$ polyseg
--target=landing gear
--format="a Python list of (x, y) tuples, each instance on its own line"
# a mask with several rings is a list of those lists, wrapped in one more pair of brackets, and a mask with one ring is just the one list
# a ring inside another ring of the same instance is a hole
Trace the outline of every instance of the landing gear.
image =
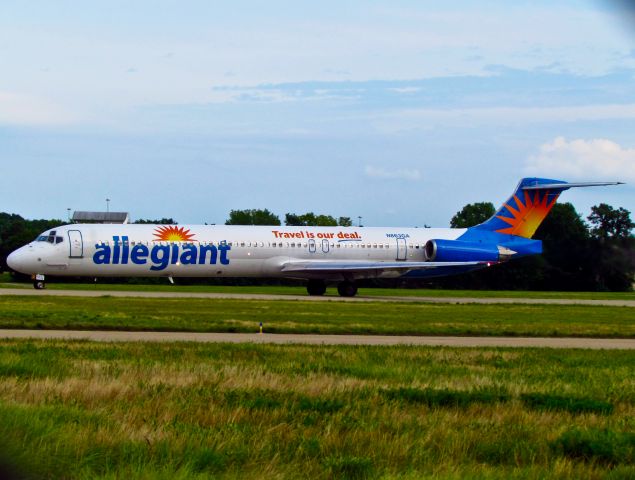
[(46, 277), (40, 273), (36, 274), (38, 275), (34, 275), (31, 277), (33, 280), (33, 287), (37, 290), (44, 290), (46, 287), (46, 282), (43, 280), (46, 280)]
[(337, 289), (340, 296), (345, 297), (354, 297), (357, 293), (357, 285), (353, 282), (345, 281), (338, 284)]
[(326, 285), (324, 281), (320, 280), (309, 280), (307, 286), (307, 291), (309, 295), (314, 296), (319, 296), (324, 295), (326, 289)]

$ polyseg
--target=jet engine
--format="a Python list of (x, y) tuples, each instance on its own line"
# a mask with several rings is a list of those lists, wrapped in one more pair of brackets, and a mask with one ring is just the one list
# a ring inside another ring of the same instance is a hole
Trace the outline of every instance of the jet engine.
[(436, 240), (430, 240), (426, 243), (424, 251), (426, 260), (440, 262), (463, 262), (472, 261), (495, 262), (508, 260), (516, 252), (500, 245), (475, 242), (469, 242), (457, 240), (447, 240), (440, 239)]

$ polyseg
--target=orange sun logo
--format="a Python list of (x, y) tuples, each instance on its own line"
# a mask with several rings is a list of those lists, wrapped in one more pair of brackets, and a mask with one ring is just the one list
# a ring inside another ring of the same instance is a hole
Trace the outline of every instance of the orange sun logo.
[(156, 228), (154, 235), (156, 240), (175, 242), (180, 242), (193, 240), (194, 234), (190, 234), (190, 230), (183, 227), (171, 226), (162, 226)]
[[(528, 191), (524, 191), (524, 205), (517, 195), (512, 196), (516, 204), (516, 208), (513, 207), (511, 199), (503, 206), (511, 213), (512, 217), (498, 215), (497, 218), (510, 225), (510, 227), (497, 230), (498, 233), (509, 234), (527, 238), (531, 238), (535, 232), (547, 215), (557, 200), (559, 194), (551, 194), (546, 190), (541, 200), (538, 190), (532, 197)], [(551, 196), (552, 200), (548, 201)]]

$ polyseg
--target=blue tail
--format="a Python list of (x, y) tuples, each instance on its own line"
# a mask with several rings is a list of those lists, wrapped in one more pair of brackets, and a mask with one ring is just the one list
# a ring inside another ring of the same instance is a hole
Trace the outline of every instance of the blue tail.
[(523, 178), (518, 185), (512, 196), (499, 209), (490, 219), (474, 228), (481, 229), (503, 234), (507, 234), (527, 238), (531, 238), (550, 211), (561, 193), (572, 186), (582, 186), (582, 184), (569, 184), (565, 181), (540, 178)]
[(510, 255), (517, 257), (538, 254), (542, 252), (542, 242), (531, 238), (550, 211), (561, 193), (569, 188), (578, 187), (617, 185), (621, 182), (600, 182), (570, 183), (558, 180), (539, 178), (523, 178), (512, 195), (491, 218), (479, 225), (468, 229), (456, 241), (469, 242), (475, 245), (495, 245), (499, 250), (501, 256)]

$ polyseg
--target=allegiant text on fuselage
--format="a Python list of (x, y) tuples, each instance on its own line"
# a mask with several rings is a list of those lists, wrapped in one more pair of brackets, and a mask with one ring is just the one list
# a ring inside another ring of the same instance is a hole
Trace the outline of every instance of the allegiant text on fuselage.
[(137, 265), (143, 265), (151, 263), (150, 270), (157, 271), (163, 270), (169, 266), (178, 264), (187, 265), (202, 265), (207, 264), (214, 265), (218, 262), (223, 265), (229, 265), (228, 251), (232, 248), (225, 242), (220, 242), (219, 246), (208, 244), (209, 245), (188, 243), (181, 245), (175, 242), (168, 244), (160, 244), (149, 246), (139, 243), (131, 245), (127, 236), (113, 236), (113, 246), (103, 243), (95, 245), (96, 249), (92, 259), (95, 264), (111, 264), (124, 265), (130, 263)]

